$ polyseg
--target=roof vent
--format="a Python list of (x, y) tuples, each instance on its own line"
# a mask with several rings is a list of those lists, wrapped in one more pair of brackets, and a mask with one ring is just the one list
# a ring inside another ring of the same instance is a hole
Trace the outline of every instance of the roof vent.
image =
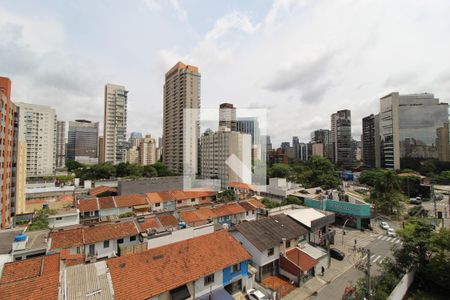
[(117, 266), (119, 266), (119, 268), (125, 268), (126, 264), (127, 263), (121, 263)]
[(160, 255), (153, 256), (153, 260), (158, 260), (163, 258), (164, 256), (164, 254), (160, 254)]

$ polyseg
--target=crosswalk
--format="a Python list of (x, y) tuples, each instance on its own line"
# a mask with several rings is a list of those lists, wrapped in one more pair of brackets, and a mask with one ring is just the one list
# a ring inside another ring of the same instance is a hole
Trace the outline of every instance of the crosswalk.
[(395, 244), (402, 244), (402, 242), (400, 238), (390, 237), (389, 237), (386, 235), (379, 235), (377, 238), (377, 239), (388, 242)]
[[(382, 261), (383, 262), (386, 257), (379, 255), (373, 254), (372, 256), (371, 254), (370, 261), (373, 265), (374, 264), (376, 263), (381, 265)], [(362, 259), (362, 262), (365, 262), (367, 259), (367, 255), (368, 257), (367, 253)]]

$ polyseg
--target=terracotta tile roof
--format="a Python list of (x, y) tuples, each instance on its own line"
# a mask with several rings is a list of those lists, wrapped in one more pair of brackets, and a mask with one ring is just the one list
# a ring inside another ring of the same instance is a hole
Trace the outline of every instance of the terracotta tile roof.
[(212, 211), (217, 217), (221, 217), (226, 216), (233, 215), (241, 213), (245, 213), (246, 211), (245, 209), (236, 203), (229, 203), (231, 204), (220, 205), (222, 206), (217, 206), (212, 209)]
[(311, 269), (313, 267), (318, 264), (318, 261), (304, 252), (299, 249), (299, 248), (296, 247), (286, 252), (286, 257), (303, 271), (307, 271)]
[(163, 227), (177, 227), (179, 222), (173, 215), (162, 215), (157, 217), (160, 223)]
[(204, 222), (205, 222), (210, 219), (217, 217), (210, 208), (202, 207), (200, 207), (194, 210), (186, 211), (184, 211), (179, 213), (182, 220), (189, 224)]
[(256, 190), (254, 186), (253, 185), (239, 182), (229, 182), (227, 186), (243, 190), (249, 190), (254, 191)]
[(146, 195), (148, 199), (151, 203), (158, 203), (170, 201), (176, 200), (171, 192), (150, 192), (152, 193), (147, 193)]
[(154, 229), (163, 228), (156, 217), (148, 217), (150, 218), (145, 218), (143, 222), (137, 222), (138, 226), (141, 228), (141, 232), (147, 231), (149, 229)]
[(256, 199), (247, 199), (249, 200), (245, 200), (238, 203), (240, 204), (247, 203), (253, 207), (253, 209), (260, 209), (265, 208), (265, 205), (260, 201)]
[(117, 193), (117, 189), (112, 187), (104, 186), (99, 186), (94, 188), (93, 188), (89, 191), (89, 195), (93, 196), (97, 196), (99, 194), (106, 192), (112, 192)]
[(108, 209), (117, 207), (115, 205), (115, 203), (113, 197), (101, 197), (99, 198), (98, 199), (97, 197), (100, 208), (101, 209)]
[(178, 287), (207, 275), (251, 258), (250, 254), (226, 231), (217, 231), (217, 232), (138, 253), (111, 259), (107, 263), (111, 273), (116, 299), (147, 299)]
[(82, 199), (78, 200), (78, 207), (81, 213), (82, 212), (87, 212), (100, 210), (99, 209), (97, 201), (97, 198), (92, 198), (94, 199)]
[(247, 211), (251, 211), (257, 209), (247, 201), (241, 201), (237, 203)]
[(183, 212), (179, 213), (181, 219), (185, 222), (189, 224), (190, 224), (203, 221), (196, 213), (195, 211), (185, 211), (187, 212)]
[(139, 232), (136, 227), (133, 221), (128, 221), (130, 222), (115, 223), (96, 225), (92, 227), (87, 227), (83, 228), (85, 244), (90, 244), (107, 240), (117, 239), (122, 238), (128, 236), (133, 236), (139, 234)]
[(147, 199), (146, 195), (140, 194), (131, 194), (129, 195), (115, 196), (114, 198), (117, 206), (118, 208), (123, 207), (129, 207), (141, 205), (148, 205), (149, 203)]
[[(45, 256), (33, 258), (21, 261), (5, 264), (2, 279), (0, 285), (0, 299), (7, 299), (16, 300), (23, 299), (39, 300), (50, 299), (57, 299), (58, 297), (59, 274), (60, 262), (60, 254), (54, 254)], [(32, 270), (27, 270), (29, 268)]]
[(83, 253), (77, 254), (72, 254), (70, 253), (70, 249), (64, 249), (59, 252), (61, 256), (61, 259), (64, 263), (66, 267), (82, 264), (84, 264), (85, 260), (85, 257)]
[(218, 193), (212, 191), (192, 190), (174, 190), (172, 191), (146, 193), (147, 197), (151, 203), (158, 203), (176, 200), (185, 200), (195, 198), (200, 198), (213, 196)]
[(90, 244), (107, 240), (117, 239), (125, 237), (140, 234), (133, 221), (129, 221), (125, 222), (101, 224), (92, 226), (56, 231), (50, 233), (51, 243), (51, 249), (61, 249), (75, 247), (77, 246)]
[(84, 244), (83, 233), (83, 228), (76, 228), (74, 229), (62, 230), (58, 230), (50, 233), (51, 245), (51, 249), (61, 249), (73, 247), (80, 246)]

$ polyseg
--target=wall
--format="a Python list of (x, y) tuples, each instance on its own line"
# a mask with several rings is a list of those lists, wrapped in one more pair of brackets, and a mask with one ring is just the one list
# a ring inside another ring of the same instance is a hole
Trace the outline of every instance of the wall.
[(168, 177), (158, 177), (142, 179), (134, 180), (120, 180), (118, 184), (118, 195), (136, 194), (136, 193), (140, 194), (152, 192), (158, 192), (174, 190), (183, 190), (183, 176), (170, 176)]
[[(240, 263), (240, 271), (233, 273), (232, 270), (232, 266), (228, 267), (223, 270), (223, 285), (225, 286), (232, 282), (233, 282), (241, 278), (244, 279), (247, 275), (248, 271), (248, 267), (249, 261), (244, 261)], [(243, 285), (245, 282), (244, 280)]]
[[(104, 241), (95, 243), (95, 249), (96, 257), (99, 258), (107, 257), (110, 258), (114, 256), (117, 252), (118, 248), (118, 245), (117, 240), (110, 240), (110, 243), (108, 248), (104, 248), (104, 243), (102, 242)], [(130, 237), (124, 237), (123, 240), (124, 241), (121, 245), (125, 246), (130, 245), (138, 244), (139, 242), (139, 236), (138, 238), (137, 236), (135, 241), (130, 241)], [(89, 251), (89, 245), (85, 245), (85, 252), (86, 256), (88, 255)]]
[(190, 227), (183, 229), (177, 230), (158, 236), (154, 237), (150, 237), (147, 241), (148, 249), (154, 248), (184, 240), (196, 237), (202, 235), (212, 233), (214, 232), (214, 228), (213, 224), (202, 225), (204, 226), (194, 227)]
[[(79, 213), (76, 213), (72, 215), (57, 216), (59, 215), (52, 216), (48, 218), (48, 224), (50, 228), (55, 227), (57, 228), (60, 227), (75, 225), (80, 224), (80, 222)], [(59, 217), (63, 218), (61, 220), (57, 220), (58, 216)]]
[(261, 252), (252, 244), (240, 233), (236, 231), (237, 232), (232, 232), (232, 234), (237, 240), (241, 242), (245, 249), (251, 254), (252, 258), (252, 262), (258, 267), (263, 266), (278, 259), (280, 254), (279, 247), (275, 247), (274, 252), (274, 254), (269, 257), (267, 254), (267, 250), (263, 251), (263, 253)]
[(415, 274), (415, 270), (413, 270), (408, 273), (404, 275), (400, 281), (390, 295), (389, 294), (388, 300), (402, 300), (404, 296), (413, 282), (414, 280)]
[(223, 272), (224, 271), (220, 270), (214, 273), (214, 282), (210, 284), (205, 286), (204, 283), (204, 277), (203, 277), (199, 279), (194, 282), (195, 286), (195, 297), (199, 297), (210, 292), (210, 290), (214, 290), (223, 286)]

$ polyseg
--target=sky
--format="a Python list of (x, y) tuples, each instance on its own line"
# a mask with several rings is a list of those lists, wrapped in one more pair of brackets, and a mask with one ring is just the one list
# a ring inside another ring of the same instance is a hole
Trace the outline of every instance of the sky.
[(217, 108), (220, 103), (231, 102), (238, 108), (267, 109), (267, 131), (275, 145), (299, 135), (301, 141), (308, 141), (311, 130), (330, 127), (330, 115), (340, 109), (350, 109), (352, 113), (352, 135), (359, 140), (362, 117), (379, 112), (379, 98), (392, 92), (408, 93), (431, 92), (443, 102), (450, 102), (450, 0), (387, 1), (383, 0), (297, 0), (210, 1), (178, 0), (132, 0), (12, 1), (0, 0), (0, 75), (12, 79), (12, 100), (48, 105), (56, 109), (59, 120), (86, 119), (103, 123), (103, 102), (104, 84), (109, 83), (124, 85), (128, 90), (128, 133), (137, 131), (157, 137), (162, 136), (162, 115), (164, 74), (178, 61), (198, 66), (201, 73), (201, 108)]

